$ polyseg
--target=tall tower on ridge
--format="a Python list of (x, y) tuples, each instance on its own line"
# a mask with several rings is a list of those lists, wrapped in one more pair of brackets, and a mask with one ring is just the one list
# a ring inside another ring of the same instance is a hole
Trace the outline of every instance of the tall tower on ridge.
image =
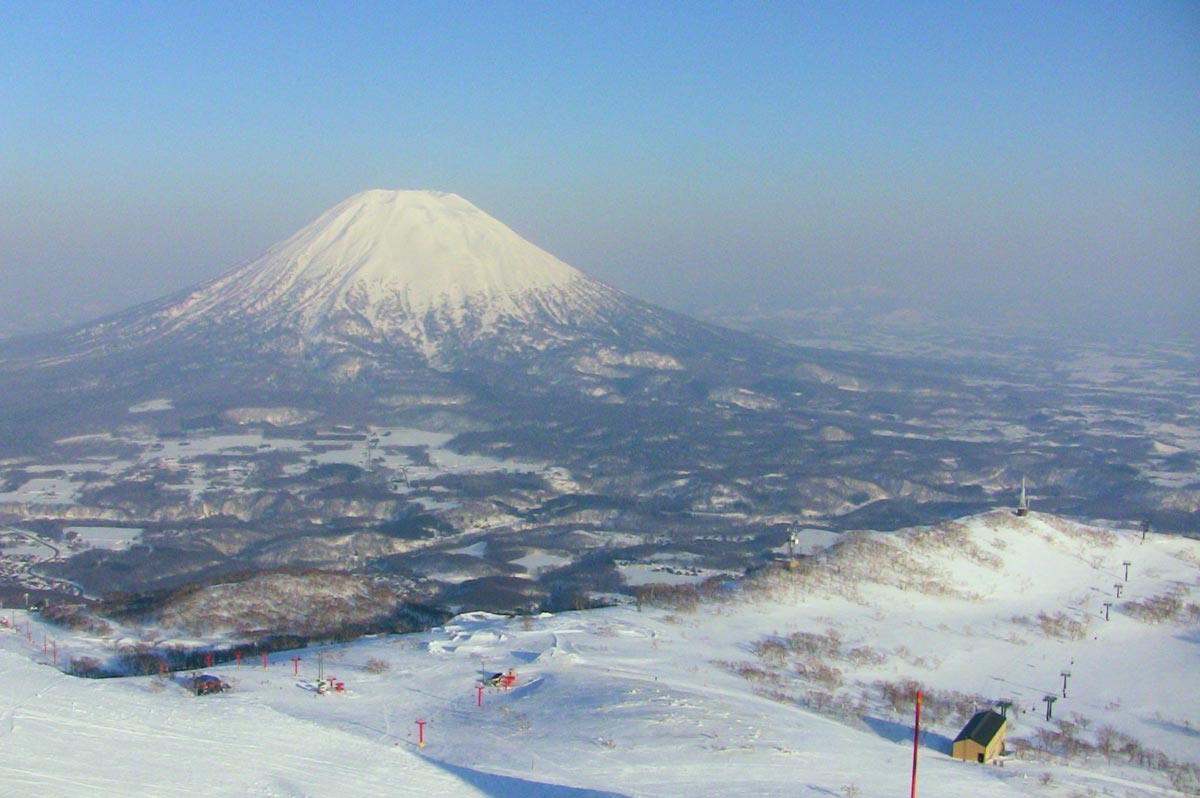
[(1026, 516), (1029, 511), (1029, 506), (1027, 498), (1026, 485), (1025, 477), (1023, 477), (1020, 495), (1016, 511), (1018, 516)]

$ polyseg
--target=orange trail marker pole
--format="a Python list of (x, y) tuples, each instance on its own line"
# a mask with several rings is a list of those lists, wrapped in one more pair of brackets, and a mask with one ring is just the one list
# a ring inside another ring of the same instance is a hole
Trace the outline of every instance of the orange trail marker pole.
[(425, 745), (424, 734), (424, 729), (426, 722), (425, 720), (417, 720), (416, 723), (419, 729), (419, 747), (423, 749)]
[(916, 695), (915, 710), (914, 742), (911, 787), (911, 798), (916, 798), (917, 792), (917, 773), (920, 731), (920, 720), (922, 701), (922, 692), (918, 691)]

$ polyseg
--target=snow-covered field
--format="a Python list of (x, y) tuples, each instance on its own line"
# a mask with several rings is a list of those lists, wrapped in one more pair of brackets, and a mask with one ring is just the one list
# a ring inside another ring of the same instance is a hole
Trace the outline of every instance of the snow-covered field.
[[(271, 655), (267, 669), (258, 659), (211, 669), (235, 687), (221, 696), (192, 697), (175, 678), (87, 680), (64, 675), (48, 661), (104, 652), (105, 641), (78, 638), (18, 611), (0, 611), (14, 628), (0, 634), (0, 796), (475, 796), (557, 798), (592, 796), (907, 796), (912, 758), (912, 705), (888, 699), (889, 686), (918, 681), (928, 693), (918, 790), (920, 796), (1178, 796), (1169, 778), (1200, 762), (1200, 696), (1193, 679), (1200, 660), (1199, 541), (1124, 531), (1110, 532), (1037, 515), (1022, 519), (997, 512), (942, 526), (892, 535), (856, 534), (797, 567), (771, 572), (699, 605), (625, 607), (516, 619), (470, 613), (430, 632)], [(949, 743), (974, 708), (1012, 700), (1009, 756), (1000, 767), (962, 763), (948, 756)], [(513, 690), (476, 689), (481, 677), (513, 667), (519, 675)], [(346, 693), (317, 694), (318, 651), (325, 675), (346, 684)], [(1095, 749), (1104, 735), (1138, 751)], [(1044, 720), (1046, 695), (1058, 695), (1052, 722)]]
[[(86, 476), (99, 474), (112, 478), (107, 482), (136, 481), (137, 474), (159, 469), (178, 473), (179, 481), (163, 489), (181, 492), (195, 502), (217, 487), (238, 488), (246, 481), (255, 457), (279, 452), (295, 459), (282, 468), (284, 475), (300, 476), (316, 465), (340, 464), (367, 467), (393, 474), (393, 489), (400, 494), (410, 493), (407, 483), (432, 479), (449, 474), (475, 474), (491, 472), (527, 472), (541, 475), (551, 484), (569, 489), (573, 484), (566, 470), (538, 462), (498, 459), (481, 455), (459, 453), (446, 448), (453, 435), (402, 427), (380, 427), (356, 434), (362, 440), (338, 440), (265, 436), (261, 430), (218, 434), (195, 433), (184, 438), (161, 438), (136, 429), (119, 435), (97, 436), (62, 440), (59, 444), (72, 444), (90, 439), (142, 451), (135, 459), (102, 454), (71, 461), (23, 466), (31, 476), (13, 490), (0, 491), (0, 503), (59, 505), (79, 502)], [(419, 499), (431, 509), (438, 503), (423, 496)], [(420, 451), (424, 457), (414, 463), (412, 451)], [(145, 403), (154, 407), (166, 400)]]
[(139, 528), (104, 526), (69, 526), (62, 531), (69, 537), (74, 533), (88, 548), (104, 549), (114, 551), (127, 549), (137, 542), (143, 530)]

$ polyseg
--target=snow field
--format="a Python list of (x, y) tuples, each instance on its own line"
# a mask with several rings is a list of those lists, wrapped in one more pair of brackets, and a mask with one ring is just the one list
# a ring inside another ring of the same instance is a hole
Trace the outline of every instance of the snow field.
[[(702, 603), (697, 611), (625, 607), (514, 619), (473, 612), (423, 634), (365, 639), (349, 645), (273, 654), (269, 669), (248, 663), (212, 669), (236, 688), (220, 696), (192, 698), (174, 681), (145, 677), (99, 681), (73, 679), (41, 664), (40, 634), (64, 635), (18, 613), (17, 623), (34, 623), (34, 644), (14, 633), (0, 633), (0, 746), (0, 795), (174, 795), (201, 783), (209, 795), (592, 796), (878, 796), (906, 794), (910, 778), (912, 719), (908, 709), (892, 710), (875, 682), (914, 679), (931, 692), (1014, 700), (1010, 748), (1018, 753), (1001, 767), (959, 763), (944, 752), (966, 717), (928, 718), (918, 787), (920, 796), (1172, 796), (1167, 773), (1091, 753), (1070, 758), (1033, 750), (1037, 734), (1058, 728), (1044, 720), (1043, 696), (1058, 693), (1054, 716), (1086, 721), (1082, 739), (1109, 725), (1175, 761), (1200, 762), (1193, 721), (1200, 707), (1192, 682), (1200, 641), (1194, 620), (1144, 623), (1124, 603), (1183, 589), (1190, 600), (1200, 572), (1200, 543), (1184, 539), (1102, 531), (1036, 515), (1018, 520), (997, 512), (942, 527), (893, 535), (865, 534), (823, 553), (817, 567), (748, 582), (734, 599)], [(791, 652), (777, 663), (757, 656), (763, 640), (834, 640), (825, 664), (840, 671), (833, 688), (801, 672), (802, 657)], [(858, 714), (842, 718), (806, 709), (806, 694), (823, 691), (844, 696)], [(513, 691), (486, 688), (480, 708), (476, 686), (485, 676), (512, 668), (520, 675)], [(326, 674), (346, 683), (345, 694), (316, 694), (318, 651)], [(738, 675), (739, 662), (778, 672), (778, 683), (765, 684)], [(1133, 563), (1122, 600), (1111, 594), (1126, 561)], [(426, 746), (418, 748), (416, 720), (425, 720)], [(1061, 697), (1063, 669), (1071, 670), (1067, 699)], [(1101, 604), (1114, 599), (1107, 623)]]
[[(283, 472), (290, 476), (301, 476), (314, 465), (347, 464), (361, 467), (369, 457), (372, 468), (405, 475), (410, 483), (433, 479), (444, 474), (472, 474), (492, 472), (533, 472), (564, 488), (571, 486), (570, 475), (563, 469), (536, 462), (498, 459), (482, 455), (460, 454), (444, 447), (454, 436), (404, 427), (379, 427), (363, 432), (364, 438), (380, 441), (378, 445), (369, 447), (366, 441), (344, 441), (266, 436), (259, 430), (221, 434), (194, 434), (184, 438), (158, 438), (137, 430), (104, 438), (115, 445), (132, 444), (144, 450), (136, 459), (122, 459), (104, 454), (66, 462), (24, 466), (28, 474), (49, 473), (53, 476), (32, 476), (14, 490), (0, 493), (0, 504), (60, 505), (79, 502), (85, 483), (79, 475), (98, 472), (123, 481), (135, 479), (135, 472), (160, 469), (183, 474), (179, 482), (161, 488), (186, 494), (192, 502), (202, 501), (209, 492), (219, 487), (241, 488), (253, 468), (254, 456), (276, 452), (292, 454), (301, 461), (284, 465)], [(401, 449), (414, 446), (426, 451), (430, 465), (414, 463)], [(408, 494), (409, 490), (397, 476), (395, 491)], [(421, 498), (431, 508), (438, 504), (431, 499)], [(81, 439), (68, 439), (58, 443), (68, 444)], [(212, 462), (212, 458), (225, 458), (226, 462)]]

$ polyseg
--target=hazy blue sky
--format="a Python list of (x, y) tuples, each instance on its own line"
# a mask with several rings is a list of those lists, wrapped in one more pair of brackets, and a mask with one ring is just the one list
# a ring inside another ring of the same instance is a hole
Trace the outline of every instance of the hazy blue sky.
[(39, 2), (0, 6), (0, 331), (35, 317), (79, 320), (196, 284), (258, 254), (345, 197), (364, 188), (430, 188), (457, 192), (569, 263), (644, 298), (681, 309), (760, 302), (777, 307), (809, 303), (829, 290), (877, 284), (938, 313), (1008, 308), (1058, 320), (1118, 318), (1134, 327), (1166, 315), (1196, 330), (1200, 320), (1200, 2), (1174, 2), (551, 2), (325, 3)]

